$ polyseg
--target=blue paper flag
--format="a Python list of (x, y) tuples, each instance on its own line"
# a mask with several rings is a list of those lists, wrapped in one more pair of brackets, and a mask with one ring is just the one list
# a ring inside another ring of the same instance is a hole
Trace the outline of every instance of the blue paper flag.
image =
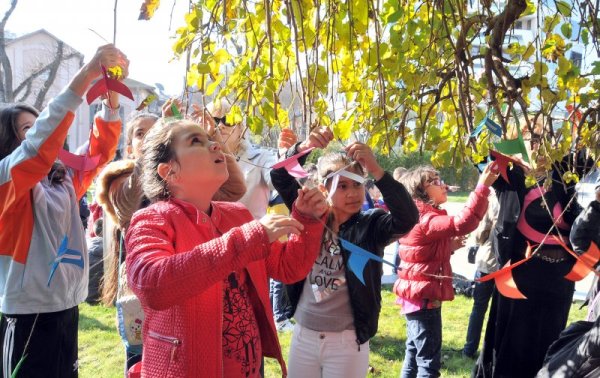
[(473, 131), (470, 135), (470, 137), (474, 137), (475, 138), (483, 131), (483, 127), (485, 126), (487, 118), (487, 115), (478, 125)]
[(345, 240), (340, 238), (340, 242), (343, 248), (351, 253), (346, 264), (347, 268), (354, 273), (354, 274), (365, 286), (364, 276), (363, 278), (364, 269), (369, 259), (375, 260), (390, 265), (395, 268), (397, 268), (397, 266), (370, 252), (363, 249), (356, 245)]
[(494, 134), (500, 137), (502, 136), (502, 130), (501, 126), (496, 123), (488, 117), (486, 115), (485, 122), (485, 123), (489, 130)]
[(78, 266), (83, 269), (84, 267), (84, 262), (82, 254), (80, 251), (74, 250), (68, 248), (68, 238), (66, 234), (59, 247), (56, 258), (52, 264), (52, 266), (47, 284), (49, 286), (55, 272), (58, 267), (59, 263), (67, 263), (72, 264)]

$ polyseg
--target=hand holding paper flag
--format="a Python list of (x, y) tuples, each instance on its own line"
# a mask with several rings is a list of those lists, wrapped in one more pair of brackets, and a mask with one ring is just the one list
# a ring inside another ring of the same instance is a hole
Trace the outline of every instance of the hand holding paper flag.
[[(109, 90), (116, 92), (132, 100), (135, 100), (131, 91), (126, 85), (119, 81), (113, 78), (109, 77), (105, 66), (101, 66), (103, 74), (101, 78), (89, 89), (86, 95), (86, 99), (89, 105), (97, 98), (104, 94), (107, 94)], [(112, 109), (113, 107), (109, 99), (109, 104)]]
[(500, 174), (507, 183), (509, 183), (508, 174), (507, 172), (509, 163), (516, 164), (523, 166), (523, 164), (517, 160), (508, 156), (493, 150), (490, 150), (490, 154), (494, 159), (497, 165)]

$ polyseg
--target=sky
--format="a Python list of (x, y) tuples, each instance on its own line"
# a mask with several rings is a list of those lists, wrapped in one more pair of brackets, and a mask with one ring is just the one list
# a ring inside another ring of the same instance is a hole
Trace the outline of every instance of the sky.
[[(117, 7), (118, 19), (117, 23), (116, 44), (127, 56), (130, 61), (129, 77), (150, 85), (161, 83), (168, 94), (177, 95), (182, 91), (185, 72), (185, 62), (174, 60), (174, 55), (171, 47), (174, 41), (175, 30), (184, 23), (183, 16), (187, 9), (188, 1), (178, 0), (162, 0), (160, 6), (151, 20), (147, 21), (138, 20), (139, 10), (143, 0), (119, 0)], [(45, 29), (77, 50), (84, 54), (86, 62), (92, 57), (97, 47), (107, 43), (89, 28), (111, 43), (113, 38), (113, 20), (114, 0), (19, 0), (17, 5), (6, 26), (6, 31), (21, 35), (41, 29)], [(0, 0), (0, 11), (3, 16), (9, 5), (9, 0)], [(174, 1), (173, 20), (169, 30), (169, 23)]]

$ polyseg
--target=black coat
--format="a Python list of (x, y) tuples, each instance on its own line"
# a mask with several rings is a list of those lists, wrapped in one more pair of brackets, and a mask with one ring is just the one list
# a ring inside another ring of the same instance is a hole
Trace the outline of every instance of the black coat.
[[(382, 178), (375, 183), (381, 192), (390, 213), (380, 209), (373, 209), (356, 213), (339, 227), (339, 237), (359, 246), (364, 249), (382, 257), (386, 246), (411, 230), (418, 220), (419, 214), (414, 202), (403, 185), (393, 179), (387, 171)], [(366, 285), (362, 284), (354, 274), (347, 269), (345, 271), (358, 344), (363, 344), (376, 334), (378, 326), (378, 320), (381, 307), (381, 289), (382, 263), (370, 259), (364, 270), (363, 275)], [(298, 183), (284, 168), (270, 171), (273, 185), (282, 197), (287, 207), (291, 209), (293, 203), (297, 197)], [(286, 287), (294, 313), (301, 296), (304, 284), (304, 280)], [(347, 261), (350, 253), (341, 247), (342, 258)], [(295, 154), (295, 149), (290, 149), (287, 156)], [(301, 164), (305, 163), (306, 156), (300, 159)]]

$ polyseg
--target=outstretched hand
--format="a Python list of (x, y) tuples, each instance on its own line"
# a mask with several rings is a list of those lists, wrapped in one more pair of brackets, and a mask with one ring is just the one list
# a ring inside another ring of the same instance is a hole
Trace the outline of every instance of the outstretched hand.
[(492, 185), (496, 181), (500, 174), (498, 164), (495, 162), (490, 162), (485, 168), (479, 177), (478, 184), (484, 185), (488, 187)]
[(310, 189), (306, 187), (298, 189), (298, 196), (295, 203), (296, 209), (298, 212), (307, 217), (320, 218), (324, 215), (328, 208), (326, 199), (323, 193), (317, 188)]
[(300, 234), (304, 227), (298, 220), (292, 218), (292, 217), (274, 214), (267, 214), (259, 220), (266, 232), (270, 243), (271, 243), (277, 240), (282, 236), (286, 236), (289, 234)]
[(371, 174), (376, 181), (382, 178), (385, 172), (382, 168), (377, 161), (375, 156), (370, 147), (363, 143), (355, 142), (345, 148), (347, 155), (354, 160), (360, 163), (363, 168), (369, 173)]
[(183, 106), (182, 101), (177, 98), (169, 98), (163, 105), (161, 110), (162, 112), (162, 116), (163, 118), (174, 117), (175, 115), (173, 112), (173, 105), (175, 106), (180, 113), (181, 115), (183, 112)]
[(102, 66), (109, 68), (117, 66), (121, 68), (121, 75), (118, 80), (122, 80), (128, 76), (129, 61), (124, 53), (123, 53), (111, 43), (98, 48), (91, 60), (80, 69), (70, 82), (69, 88), (81, 98), (85, 92), (94, 80), (100, 77), (103, 73)]
[(282, 129), (278, 139), (278, 151), (280, 156), (284, 156), (288, 149), (292, 147), (293, 145), (297, 143), (297, 135), (292, 129), (288, 128)]
[(302, 152), (312, 147), (324, 149), (333, 139), (333, 133), (330, 128), (326, 127), (319, 127), (312, 130), (307, 140), (303, 141), (297, 148), (298, 152)]

